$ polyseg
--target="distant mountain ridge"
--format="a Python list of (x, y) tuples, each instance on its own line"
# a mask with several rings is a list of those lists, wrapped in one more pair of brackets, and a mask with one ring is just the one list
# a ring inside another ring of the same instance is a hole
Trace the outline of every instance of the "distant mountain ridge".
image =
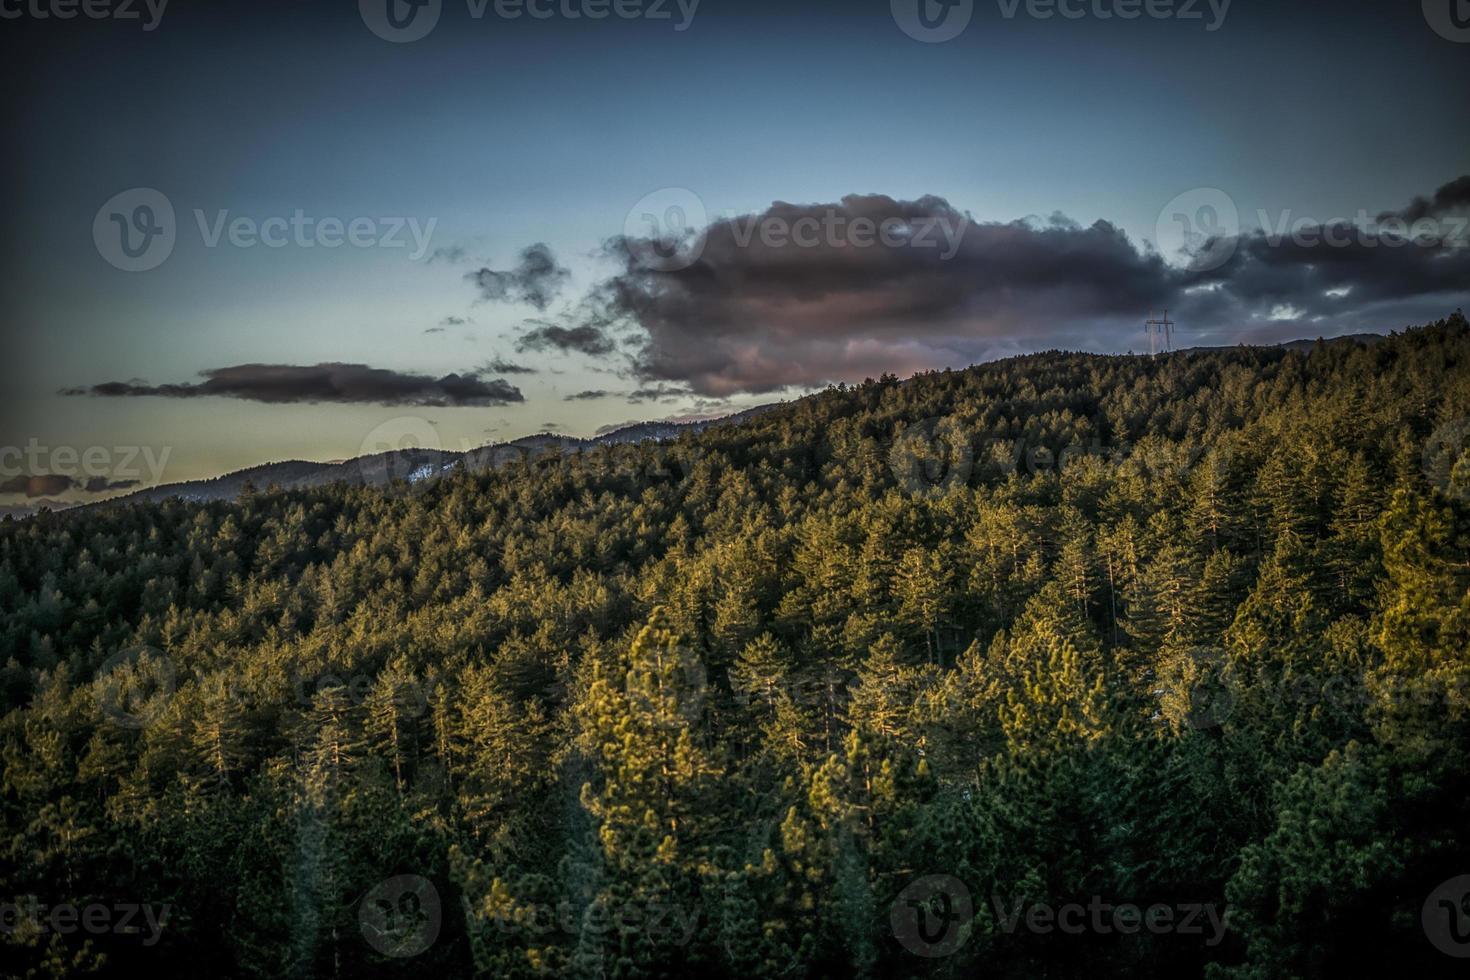
[[(698, 432), (713, 426), (735, 424), (783, 404), (770, 403), (722, 417), (685, 422), (657, 421), (634, 423), (586, 438), (543, 432), (466, 451), (404, 449), (332, 462), (291, 460), (258, 465), (209, 479), (167, 484), (104, 500), (70, 505), (48, 500), (22, 505), (0, 505), (0, 517), (25, 518), (48, 506), (59, 513), (143, 502), (156, 502), (176, 497), (193, 501), (230, 500), (238, 496), (249, 484), (262, 491), (274, 485), (286, 489), (319, 486), (339, 482), (355, 485), (385, 485), (398, 478), (416, 482), (441, 475), (463, 464), (474, 470), (498, 467), (514, 458), (506, 454), (515, 451), (571, 453), (606, 445), (672, 440), (687, 432)], [(1388, 339), (1386, 334), (1353, 334), (1330, 338), (1301, 339), (1268, 345), (1247, 344), (1191, 347), (1172, 352), (1178, 354), (1207, 353), (1251, 347), (1309, 353), (1320, 343), (1373, 345)]]
[[(463, 465), (474, 471), (502, 466), (526, 454), (574, 453), (602, 446), (672, 440), (687, 432), (698, 432), (714, 426), (734, 424), (776, 407), (774, 402), (727, 416), (684, 422), (653, 421), (629, 424), (587, 439), (543, 432), (466, 451), (407, 448), (340, 461), (324, 462), (289, 460), (258, 465), (208, 479), (166, 484), (107, 499), (57, 508), (57, 512), (78, 511), (179, 498), (191, 501), (234, 500), (248, 485), (263, 491), (272, 486), (288, 489), (321, 486), (339, 482), (354, 485), (385, 485), (399, 478), (417, 482), (443, 475)], [(0, 507), (0, 517), (24, 518), (59, 502), (46, 501), (34, 505)]]
[[(1329, 344), (1354, 343), (1362, 345), (1369, 345), (1381, 342), (1387, 339), (1387, 335), (1377, 334), (1351, 334), (1331, 338), (1301, 339), (1269, 345), (1270, 349), (1284, 349), (1308, 354), (1318, 343)], [(1261, 345), (1240, 344), (1239, 345), (1201, 346), (1181, 349), (1178, 353), (1210, 352), (1235, 350), (1239, 347), (1263, 346)]]

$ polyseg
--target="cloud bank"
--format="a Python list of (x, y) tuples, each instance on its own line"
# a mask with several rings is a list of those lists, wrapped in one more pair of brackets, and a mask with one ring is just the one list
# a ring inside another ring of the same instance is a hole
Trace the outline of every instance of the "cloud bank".
[(327, 403), (430, 406), (435, 407), (498, 406), (525, 401), (520, 389), (500, 379), (482, 379), (477, 372), (432, 377), (349, 363), (325, 363), (312, 366), (248, 364), (203, 371), (201, 383), (151, 385), (135, 381), (106, 383), (63, 390), (63, 395), (105, 397), (168, 397), (173, 398), (228, 397), (271, 404)]
[[(798, 205), (778, 201), (762, 213), (715, 220), (703, 231), (695, 258), (685, 267), (665, 271), (648, 257), (669, 255), (668, 243), (651, 238), (614, 237), (604, 247), (619, 269), (584, 301), (581, 331), (548, 327), (527, 336), (526, 348), (612, 352), (609, 327), (632, 326), (638, 337), (627, 372), (644, 382), (680, 382), (698, 395), (721, 397), (967, 364), (1019, 352), (1061, 347), (1108, 352), (1145, 346), (1142, 322), (1150, 312), (1169, 307), (1187, 343), (1267, 342), (1328, 333), (1379, 331), (1442, 317), (1470, 293), (1470, 243), (1451, 232), (1432, 243), (1331, 221), (1283, 239), (1266, 229), (1246, 230), (1223, 243), (1230, 257), (1216, 268), (1196, 272), (1135, 243), (1107, 220), (1085, 227), (1057, 214), (1044, 221), (978, 222), (937, 196), (904, 201), (881, 195), (850, 195), (835, 203)], [(1394, 213), (1404, 218), (1443, 217), (1464, 208), (1470, 193), (1470, 177), (1463, 177)]]
[(101, 493), (131, 488), (139, 485), (140, 481), (132, 479), (109, 480), (105, 477), (91, 477), (84, 480), (61, 474), (22, 474), (0, 481), (0, 495), (11, 495), (22, 494), (28, 498), (34, 498), (57, 495), (72, 490), (82, 491), (88, 493)]

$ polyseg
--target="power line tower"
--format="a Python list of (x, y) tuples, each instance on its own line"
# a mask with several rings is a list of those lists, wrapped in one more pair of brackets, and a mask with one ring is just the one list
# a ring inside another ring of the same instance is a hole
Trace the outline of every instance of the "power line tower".
[(1159, 339), (1163, 338), (1163, 348), (1165, 352), (1172, 350), (1172, 335), (1175, 324), (1169, 318), (1167, 309), (1165, 308), (1162, 319), (1149, 318), (1145, 323), (1145, 328), (1150, 340), (1150, 354), (1155, 356), (1159, 353), (1158, 346)]

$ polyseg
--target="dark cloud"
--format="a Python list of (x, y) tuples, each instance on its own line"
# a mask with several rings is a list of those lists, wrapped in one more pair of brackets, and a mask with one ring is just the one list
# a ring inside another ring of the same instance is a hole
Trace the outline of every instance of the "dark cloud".
[[(953, 366), (1051, 347), (1111, 351), (1146, 345), (1141, 321), (1167, 306), (1181, 325), (1180, 339), (1215, 342), (1255, 331), (1281, 339), (1399, 327), (1443, 315), (1470, 293), (1470, 247), (1364, 240), (1355, 234), (1347, 245), (1293, 244), (1254, 230), (1229, 241), (1234, 253), (1220, 268), (1198, 273), (1170, 262), (1105, 220), (1084, 227), (1062, 216), (1011, 222), (976, 222), (937, 196), (905, 201), (878, 195), (852, 195), (835, 204), (797, 205), (778, 202), (761, 214), (719, 219), (703, 230), (692, 264), (667, 272), (649, 258), (668, 255), (667, 242), (619, 237), (604, 246), (620, 270), (592, 291), (582, 322), (599, 338), (627, 324), (640, 330), (641, 344), (632, 354), (632, 373), (646, 382), (680, 382), (700, 396), (725, 397)], [(1461, 180), (1443, 187), (1425, 207), (1444, 208), (1459, 200)], [(801, 222), (808, 231), (802, 243), (792, 234)], [(874, 227), (894, 230), (885, 238), (873, 234)]]
[[(686, 382), (696, 393), (721, 397), (740, 392), (759, 392), (893, 371), (901, 374), (1008, 353), (993, 348), (1027, 331), (1046, 311), (1062, 308), (1084, 317), (1132, 317), (1169, 297), (1168, 268), (1159, 256), (1140, 253), (1116, 227), (1102, 221), (1086, 229), (1056, 217), (1049, 223), (979, 224), (937, 196), (905, 202), (881, 195), (849, 196), (836, 204), (800, 206), (779, 202), (763, 213), (719, 220), (704, 231), (700, 255), (690, 267), (666, 273), (649, 269), (644, 261), (656, 243), (617, 238), (606, 249), (623, 266), (619, 274), (599, 286), (593, 299), (602, 317), (640, 326), (646, 338), (634, 357), (635, 373), (648, 380)], [(801, 227), (824, 229), (800, 244), (791, 235)], [(767, 239), (767, 228), (787, 233)]]
[(76, 484), (72, 478), (64, 475), (46, 474), (29, 475), (20, 474), (0, 482), (0, 494), (23, 494), (29, 498), (53, 495), (63, 493), (73, 488)]
[(455, 327), (468, 325), (474, 322), (472, 318), (449, 315), (441, 319), (438, 326), (445, 327)]
[(326, 363), (313, 366), (246, 364), (201, 372), (206, 381), (196, 384), (147, 385), (134, 382), (109, 382), (86, 388), (65, 389), (61, 394), (106, 397), (229, 397), (273, 404), (298, 403), (346, 403), (436, 406), (489, 406), (523, 402), (519, 389), (500, 379), (482, 379), (477, 372), (450, 374), (440, 378), (375, 368), (360, 364)]
[(538, 374), (538, 369), (512, 362), (496, 357), (489, 362), (486, 368), (486, 373), (505, 374)]
[(519, 264), (510, 271), (498, 271), (485, 268), (466, 274), (465, 278), (475, 283), (485, 301), (511, 302), (524, 302), (542, 311), (555, 299), (570, 276), (570, 272), (558, 264), (552, 250), (543, 243), (536, 243), (521, 251)]
[(455, 244), (436, 248), (430, 255), (428, 263), (442, 262), (456, 264), (466, 261), (470, 256), (464, 244)]
[(541, 321), (529, 321), (536, 325), (517, 340), (517, 350), (542, 352), (552, 350), (563, 352), (578, 352), (591, 356), (604, 356), (612, 353), (615, 349), (614, 343), (601, 326), (594, 323), (585, 323), (579, 326), (568, 327)]
[(639, 388), (629, 393), (628, 398), (628, 404), (640, 404), (646, 402), (671, 402), (690, 395), (691, 391), (685, 386), (674, 386), (660, 383)]
[(1440, 217), (1470, 209), (1470, 175), (1465, 175), (1440, 187), (1430, 198), (1418, 196), (1403, 210), (1395, 212), (1388, 212), (1379, 216), (1380, 221), (1397, 218), (1410, 223), (1426, 218)]
[[(1470, 221), (1450, 215), (1465, 208), (1470, 176), (1444, 185), (1430, 198), (1418, 197), (1406, 208), (1380, 216), (1380, 227), (1366, 227), (1342, 220), (1295, 229), (1284, 235), (1272, 230), (1254, 230), (1228, 240), (1229, 258), (1218, 268), (1184, 277), (1178, 309), (1187, 317), (1226, 342), (1264, 342), (1350, 332), (1383, 332), (1443, 317), (1470, 294)], [(1440, 219), (1433, 234), (1409, 226), (1426, 218)]]
[(61, 474), (22, 474), (0, 481), (0, 495), (22, 494), (28, 498), (57, 495), (72, 490), (77, 490), (89, 493), (99, 493), (131, 488), (139, 485), (140, 481), (134, 479), (110, 480), (104, 476), (96, 476), (83, 480)]
[(446, 332), (444, 327), (435, 326), (424, 330), (423, 333), (427, 335), (432, 334), (440, 334)]
[(584, 401), (599, 400), (617, 395), (619, 393), (603, 390), (586, 390), (565, 396), (564, 401)]

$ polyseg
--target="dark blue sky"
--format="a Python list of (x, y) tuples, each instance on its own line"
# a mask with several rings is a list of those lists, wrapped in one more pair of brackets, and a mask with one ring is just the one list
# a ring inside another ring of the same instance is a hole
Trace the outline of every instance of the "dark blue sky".
[[(291, 4), (171, 0), (154, 30), (123, 20), (0, 19), (7, 47), (7, 211), (4, 253), (6, 426), (0, 445), (170, 446), (169, 481), (273, 459), (355, 456), (382, 426), (427, 424), (446, 449), (557, 427), (584, 436), (609, 423), (739, 407), (821, 384), (1059, 346), (1118, 352), (1146, 347), (1140, 324), (1155, 302), (1176, 307), (1182, 345), (1395, 329), (1449, 312), (1470, 293), (1456, 192), (1424, 211), (1449, 240), (1430, 250), (1260, 241), (1253, 230), (1398, 212), (1470, 172), (1470, 45), (1436, 33), (1420, 4), (1233, 1), (1222, 20), (1202, 1), (1200, 19), (1099, 17), (1115, 0), (1076, 6), (1085, 17), (1037, 19), (993, 0), (976, 3), (968, 28), (947, 43), (922, 43), (902, 31), (887, 1), (764, 4), (701, 0), (689, 22), (671, 0), (668, 19), (506, 19), (446, 0), (434, 30), (413, 43), (389, 43), (370, 31), (355, 1)], [(853, 249), (721, 249), (719, 235), (683, 278), (630, 273), (628, 252), (604, 248), (646, 196), (670, 187), (691, 195), (708, 217), (764, 214), (777, 201), (843, 215), (965, 216), (966, 251), (949, 264), (849, 264)], [(147, 271), (124, 271), (98, 246), (93, 223), (134, 220), (139, 187), (159, 192), (174, 211), (172, 251)], [(1239, 218), (1228, 260), (1192, 270), (1169, 233), (1171, 202), (1197, 218), (1223, 194)], [(363, 220), (363, 245), (326, 248), (312, 229), (278, 247), (210, 240), (211, 228), (244, 218), (246, 231), (298, 215), (315, 230), (324, 219)], [(356, 365), (319, 377), (200, 374), (253, 364), (303, 366)], [(516, 269), (531, 244), (544, 242), (555, 272)], [(461, 395), (432, 383), (452, 374), (482, 382)], [(127, 382), (86, 396), (58, 392)], [(0, 0), (12, 12), (44, 0)]]

